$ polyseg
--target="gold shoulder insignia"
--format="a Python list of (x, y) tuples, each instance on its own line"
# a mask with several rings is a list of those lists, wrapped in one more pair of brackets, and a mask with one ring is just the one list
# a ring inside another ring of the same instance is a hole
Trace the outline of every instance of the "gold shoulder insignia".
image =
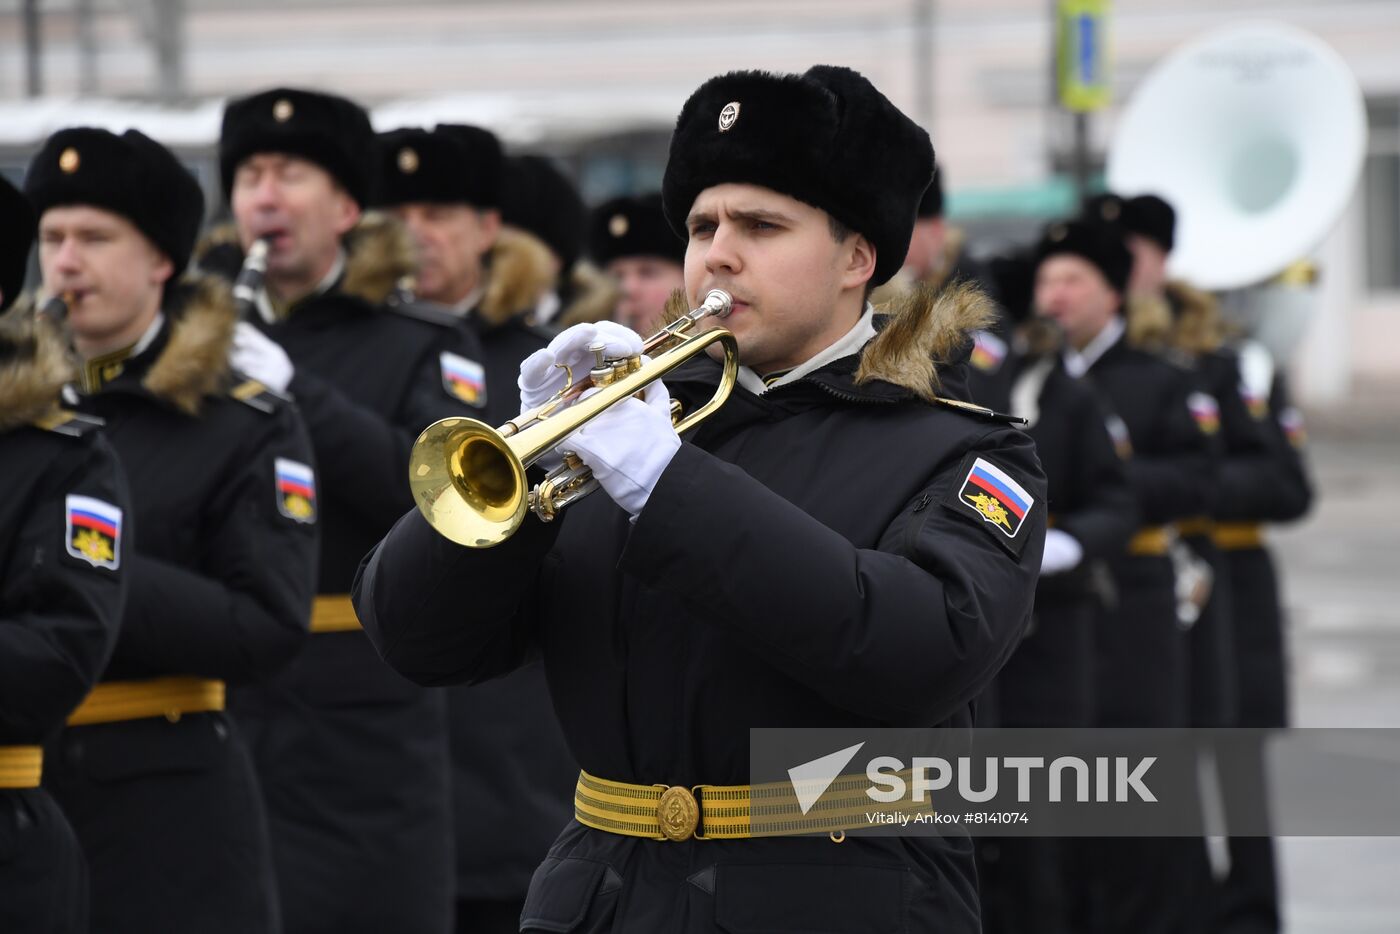
[(1012, 415), (998, 412), (988, 408), (960, 400), (940, 396), (935, 398), (936, 403), (947, 407), (954, 408), (985, 419), (1006, 424), (1023, 425), (1027, 423), (1026, 419)]

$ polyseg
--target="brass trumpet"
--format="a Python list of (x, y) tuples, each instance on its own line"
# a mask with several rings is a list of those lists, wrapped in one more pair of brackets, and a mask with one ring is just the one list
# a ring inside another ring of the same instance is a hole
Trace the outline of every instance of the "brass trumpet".
[[(732, 333), (720, 327), (689, 334), (704, 317), (727, 317), (733, 305), (729, 293), (712, 289), (702, 304), (646, 340), (641, 353), (652, 357), (605, 358), (602, 344), (591, 347), (598, 358), (588, 377), (575, 383), (570, 371), (566, 387), (541, 406), (521, 414), (497, 429), (470, 418), (447, 418), (430, 425), (421, 433), (410, 452), (409, 479), (415, 503), (430, 525), (443, 536), (463, 546), (486, 548), (504, 542), (520, 527), (528, 510), (544, 521), (551, 521), (560, 509), (593, 491), (598, 485), (590, 470), (571, 453), (533, 489), (528, 488), (524, 471), (563, 442), (569, 435), (620, 401), (635, 394), (717, 342), (724, 348), (724, 365), (720, 383), (710, 400), (683, 419), (673, 399), (672, 415), (676, 432), (683, 433), (701, 422), (725, 403), (737, 380), (738, 346)], [(588, 388), (598, 390), (586, 399), (578, 399)]]

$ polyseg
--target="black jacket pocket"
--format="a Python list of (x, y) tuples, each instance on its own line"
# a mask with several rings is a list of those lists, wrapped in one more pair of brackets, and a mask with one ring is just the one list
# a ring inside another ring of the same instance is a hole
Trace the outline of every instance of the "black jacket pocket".
[(715, 921), (717, 929), (732, 934), (901, 934), (907, 930), (911, 882), (909, 870), (897, 867), (807, 864), (775, 864), (761, 865), (723, 864), (718, 867), (715, 889)]
[(611, 930), (623, 879), (612, 867), (603, 862), (587, 859), (549, 857), (537, 868), (533, 876), (521, 918), (521, 932), (552, 932), (556, 934), (603, 934)]

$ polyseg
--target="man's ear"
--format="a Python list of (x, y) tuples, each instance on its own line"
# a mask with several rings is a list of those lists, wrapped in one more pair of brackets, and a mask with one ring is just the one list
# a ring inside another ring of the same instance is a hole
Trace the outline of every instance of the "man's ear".
[(360, 220), (362, 213), (362, 209), (358, 202), (342, 188), (337, 185), (336, 190), (338, 212), (335, 227), (336, 233), (341, 236), (349, 232)]
[(849, 252), (843, 276), (843, 285), (848, 288), (864, 288), (875, 272), (877, 257), (875, 245), (862, 234), (855, 234), (849, 241)]
[(500, 234), (502, 223), (500, 211), (493, 209), (484, 209), (479, 212), (480, 224), (488, 246), (494, 246)]

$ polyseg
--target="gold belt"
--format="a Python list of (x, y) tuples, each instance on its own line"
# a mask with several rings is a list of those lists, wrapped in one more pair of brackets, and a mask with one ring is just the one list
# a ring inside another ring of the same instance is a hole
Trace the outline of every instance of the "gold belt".
[(1178, 533), (1183, 536), (1207, 536), (1213, 534), (1215, 527), (1214, 521), (1208, 517), (1202, 516), (1181, 520), (1175, 523)]
[(314, 633), (356, 631), (362, 629), (349, 595), (322, 595), (315, 597), (310, 626), (310, 631)]
[[(755, 785), (716, 786), (712, 785), (678, 786), (630, 784), (601, 779), (581, 770), (575, 791), (575, 818), (591, 828), (622, 835), (672, 841), (745, 838), (830, 832), (835, 840), (847, 830), (872, 827), (867, 814), (876, 809), (866, 792), (871, 784), (865, 775), (842, 775), (832, 781), (809, 812), (803, 815), (792, 784), (784, 782)], [(902, 803), (896, 807), (907, 813), (934, 813), (931, 805)], [(879, 810), (890, 811), (891, 805), (882, 805)]]
[(82, 726), (160, 717), (176, 722), (185, 714), (221, 711), (225, 708), (225, 685), (223, 681), (182, 676), (99, 683), (68, 719), (68, 726)]
[(1170, 542), (1169, 530), (1165, 527), (1157, 526), (1155, 527), (1145, 527), (1136, 532), (1128, 544), (1128, 554), (1135, 556), (1162, 556), (1168, 553)]
[(1221, 523), (1216, 525), (1213, 534), (1214, 541), (1217, 547), (1223, 550), (1243, 550), (1260, 548), (1264, 545), (1262, 526), (1257, 523)]
[(41, 746), (0, 746), (0, 789), (19, 789), (36, 788), (40, 786), (42, 767), (43, 751)]

